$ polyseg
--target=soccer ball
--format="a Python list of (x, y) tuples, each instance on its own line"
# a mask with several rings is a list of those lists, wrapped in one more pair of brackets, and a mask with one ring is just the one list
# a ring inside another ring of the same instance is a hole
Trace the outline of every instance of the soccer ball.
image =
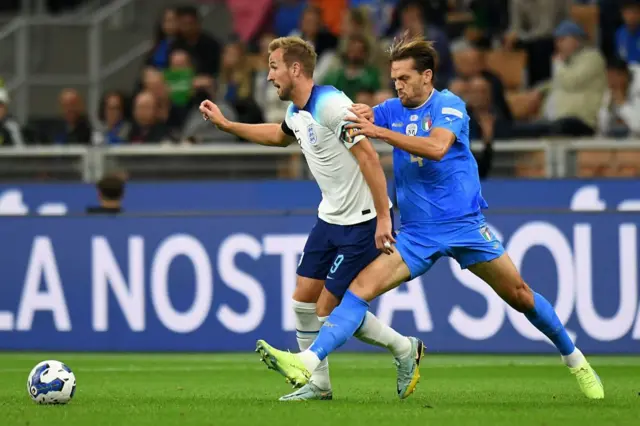
[(54, 360), (48, 360), (39, 363), (33, 368), (28, 377), (27, 386), (27, 390), (33, 401), (39, 404), (66, 404), (73, 398), (76, 388), (76, 379), (74, 373), (62, 362)]

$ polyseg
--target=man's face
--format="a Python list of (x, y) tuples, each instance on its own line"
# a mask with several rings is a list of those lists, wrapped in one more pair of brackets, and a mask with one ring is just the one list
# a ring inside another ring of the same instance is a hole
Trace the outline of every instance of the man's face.
[(630, 83), (629, 78), (629, 74), (623, 70), (613, 69), (609, 69), (607, 72), (608, 81), (608, 85), (610, 89), (615, 90), (620, 90), (626, 92)]
[(402, 29), (409, 32), (409, 36), (417, 36), (423, 33), (424, 29), (424, 24), (422, 18), (422, 12), (420, 8), (413, 6), (408, 6), (402, 11), (401, 15), (401, 19)]
[(197, 19), (191, 15), (185, 14), (179, 18), (179, 26), (181, 34), (187, 37), (192, 37), (198, 34), (199, 30), (199, 27)]
[(69, 124), (73, 124), (77, 121), (80, 116), (81, 112), (81, 106), (80, 99), (77, 93), (72, 91), (65, 91), (61, 96), (60, 100), (60, 104), (63, 115), (64, 120)]
[(580, 43), (579, 39), (574, 36), (565, 36), (561, 37), (557, 37), (555, 41), (557, 52), (566, 57), (570, 56), (580, 48)]
[(470, 107), (479, 110), (487, 110), (491, 104), (491, 89), (489, 83), (484, 78), (476, 77), (469, 82), (469, 89), (467, 95), (467, 100)]
[(151, 93), (147, 92), (138, 95), (135, 102), (134, 113), (134, 117), (137, 123), (142, 126), (149, 126), (154, 124), (155, 119), (156, 107), (155, 98)]
[(431, 83), (433, 74), (431, 70), (426, 70), (420, 74), (415, 68), (415, 62), (413, 58), (391, 62), (391, 77), (393, 81), (399, 98), (402, 104), (407, 107), (418, 107), (428, 97), (432, 88)]
[(306, 10), (303, 15), (300, 26), (301, 30), (304, 35), (308, 37), (312, 37), (319, 33), (321, 25), (321, 18), (319, 14), (312, 10)]
[(348, 63), (352, 65), (365, 65), (367, 58), (367, 52), (365, 44), (360, 40), (351, 40), (348, 45), (346, 54)]
[(480, 74), (483, 70), (484, 64), (482, 53), (476, 49), (467, 49), (459, 54), (458, 59), (456, 62), (456, 68), (460, 76), (464, 78), (471, 78)]
[(108, 96), (105, 101), (105, 121), (109, 126), (113, 126), (119, 123), (123, 118), (123, 108), (122, 101), (120, 97), (115, 95)]
[(622, 11), (622, 17), (625, 24), (630, 29), (634, 30), (640, 27), (640, 6), (627, 6)]
[(267, 77), (268, 81), (272, 83), (276, 89), (279, 97), (282, 100), (287, 101), (291, 100), (291, 93), (293, 89), (293, 85), (292, 70), (284, 61), (282, 49), (277, 49), (272, 52), (269, 58), (269, 72)]

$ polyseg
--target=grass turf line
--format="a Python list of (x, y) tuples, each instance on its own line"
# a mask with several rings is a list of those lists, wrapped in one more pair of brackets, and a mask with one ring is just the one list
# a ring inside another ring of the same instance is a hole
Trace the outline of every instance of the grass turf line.
[[(10, 353), (0, 355), (0, 424), (11, 426), (100, 426), (107, 425), (132, 426), (207, 425), (220, 426), (256, 423), (274, 425), (328, 426), (339, 422), (350, 425), (403, 424), (416, 421), (460, 426), (469, 425), (541, 426), (628, 425), (635, 424), (640, 416), (640, 357), (589, 357), (605, 384), (605, 401), (589, 401), (582, 396), (574, 379), (556, 357), (517, 356), (427, 355), (423, 361), (421, 382), (415, 394), (405, 401), (398, 400), (395, 390), (395, 370), (390, 356), (382, 354), (335, 354), (329, 358), (335, 400), (306, 403), (277, 401), (278, 397), (290, 391), (283, 378), (262, 365), (257, 354), (52, 354)], [(39, 406), (31, 402), (26, 390), (26, 379), (31, 367), (45, 359), (57, 359), (68, 364), (76, 375), (78, 386), (74, 400), (66, 406)]]

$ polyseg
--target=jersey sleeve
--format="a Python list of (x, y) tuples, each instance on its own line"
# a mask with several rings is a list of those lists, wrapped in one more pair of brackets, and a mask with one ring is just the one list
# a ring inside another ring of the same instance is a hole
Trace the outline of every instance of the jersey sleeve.
[(355, 131), (354, 129), (346, 129), (345, 125), (352, 123), (345, 118), (355, 115), (348, 109), (354, 104), (343, 92), (333, 92), (323, 100), (319, 114), (320, 124), (332, 130), (333, 132), (346, 147), (350, 149), (365, 137), (361, 135), (354, 138), (352, 135)]
[(373, 107), (374, 119), (374, 125), (385, 128), (389, 128), (388, 111), (388, 106), (386, 102), (380, 104)]
[(295, 135), (292, 129), (290, 128), (285, 119), (281, 124), (281, 129), (283, 132), (284, 133), (289, 136), (294, 137)]
[(443, 128), (452, 132), (459, 139), (466, 123), (468, 122), (468, 116), (464, 102), (457, 97), (452, 99), (444, 99), (440, 104), (434, 113), (432, 128)]

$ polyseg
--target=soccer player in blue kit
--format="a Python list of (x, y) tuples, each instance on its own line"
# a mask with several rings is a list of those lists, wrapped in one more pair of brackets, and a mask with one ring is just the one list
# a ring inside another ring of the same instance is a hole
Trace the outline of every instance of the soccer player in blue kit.
[[(354, 108), (356, 116), (348, 127), (356, 130), (355, 134), (381, 140), (394, 146), (394, 169), (398, 205), (401, 217), (401, 227), (396, 239), (395, 250), (389, 255), (380, 256), (358, 274), (341, 301), (324, 324), (314, 342), (307, 350), (294, 355), (274, 348), (261, 339), (256, 344), (268, 366), (292, 380), (304, 383), (316, 367), (327, 355), (345, 343), (359, 327), (369, 308), (369, 302), (406, 281), (426, 273), (441, 256), (452, 257), (493, 288), (500, 297), (521, 313), (556, 346), (569, 370), (576, 378), (582, 392), (590, 399), (604, 398), (604, 388), (598, 376), (579, 349), (575, 347), (550, 303), (525, 283), (501, 244), (489, 230), (481, 210), (488, 207), (482, 196), (476, 163), (469, 146), (469, 118), (463, 101), (452, 92), (434, 90), (433, 83), (437, 57), (431, 42), (420, 39), (400, 39), (390, 47), (391, 74), (398, 96), (371, 109), (360, 105)], [(419, 379), (419, 363), (416, 363), (411, 382), (404, 391), (407, 396), (413, 392)]]

